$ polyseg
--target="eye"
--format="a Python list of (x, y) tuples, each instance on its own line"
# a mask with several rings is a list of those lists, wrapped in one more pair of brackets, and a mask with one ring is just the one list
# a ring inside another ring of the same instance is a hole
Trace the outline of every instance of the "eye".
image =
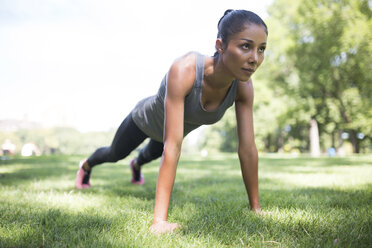
[(264, 52), (266, 48), (267, 47), (260, 47), (259, 50), (260, 53), (264, 53)]
[(246, 43), (242, 45), (242, 48), (246, 50), (248, 50), (250, 48), (250, 44)]

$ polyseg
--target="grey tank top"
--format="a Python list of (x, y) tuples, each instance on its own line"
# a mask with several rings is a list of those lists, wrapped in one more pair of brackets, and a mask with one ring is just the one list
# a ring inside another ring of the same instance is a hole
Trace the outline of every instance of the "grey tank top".
[[(204, 74), (205, 57), (199, 53), (195, 53), (196, 57), (196, 78), (193, 86), (189, 94), (185, 97), (184, 112), (184, 137), (193, 130), (206, 123), (207, 125), (215, 123), (221, 119), (228, 108), (234, 104), (237, 89), (238, 81), (234, 80), (227, 93), (223, 101), (217, 109), (213, 111), (208, 111), (203, 108), (201, 103), (202, 89), (202, 85)], [(164, 103), (167, 81), (167, 74), (163, 79), (157, 94), (142, 100), (136, 105), (132, 112), (132, 118), (136, 125), (147, 135), (151, 138), (159, 142), (163, 142), (164, 116)]]

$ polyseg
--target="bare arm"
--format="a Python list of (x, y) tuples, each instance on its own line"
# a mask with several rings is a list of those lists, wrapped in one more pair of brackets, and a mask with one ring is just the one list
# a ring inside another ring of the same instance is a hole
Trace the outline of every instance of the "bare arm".
[(191, 88), (195, 79), (195, 58), (191, 55), (187, 55), (176, 62), (175, 62), (168, 73), (167, 88), (165, 100), (164, 133), (164, 149), (159, 172), (156, 191), (154, 215), (153, 224), (151, 228), (154, 233), (163, 233), (167, 231), (171, 231), (179, 225), (175, 224), (171, 224), (167, 222), (167, 218), (169, 202), (175, 179), (177, 166), (181, 151), (183, 137), (184, 119), (184, 99)]
[(238, 151), (241, 167), (242, 175), (252, 211), (260, 211), (258, 187), (258, 154), (254, 139), (253, 116), (253, 101), (254, 95), (252, 81), (239, 83), (238, 92), (235, 104), (236, 112), (238, 136), (239, 140), (239, 146)]

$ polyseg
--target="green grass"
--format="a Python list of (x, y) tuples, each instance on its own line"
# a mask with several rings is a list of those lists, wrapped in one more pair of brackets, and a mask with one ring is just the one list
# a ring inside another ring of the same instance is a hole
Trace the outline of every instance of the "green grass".
[(23, 159), (19, 158), (0, 162), (0, 247), (372, 247), (372, 156), (368, 155), (339, 158), (310, 158), (306, 157), (290, 158), (266, 155), (260, 157), (260, 197), (263, 209), (272, 213), (262, 216), (254, 215), (248, 210), (247, 199), (240, 172), (239, 162), (235, 155), (221, 155), (203, 159), (199, 157), (181, 157), (169, 212), (169, 220), (181, 224), (183, 229), (173, 234), (164, 235), (159, 237), (151, 234), (148, 229), (152, 221), (155, 189), (159, 160), (147, 165), (143, 171), (147, 183), (141, 187), (129, 184), (130, 174), (127, 159), (115, 164), (106, 164), (98, 167), (93, 171), (92, 180), (93, 187), (89, 190), (79, 191), (74, 189), (74, 180), (78, 161), (82, 158), (75, 156), (55, 156)]

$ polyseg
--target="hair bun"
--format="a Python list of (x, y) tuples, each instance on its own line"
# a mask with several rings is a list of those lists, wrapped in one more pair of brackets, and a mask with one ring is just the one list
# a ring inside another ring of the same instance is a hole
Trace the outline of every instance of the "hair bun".
[(224, 19), (225, 16), (229, 14), (229, 13), (235, 11), (232, 9), (227, 9), (224, 13), (224, 14), (220, 19), (217, 26), (218, 28), (220, 23), (221, 23), (222, 19)]
[(228, 9), (224, 12), (224, 16), (225, 16), (229, 13), (235, 10), (231, 9)]

